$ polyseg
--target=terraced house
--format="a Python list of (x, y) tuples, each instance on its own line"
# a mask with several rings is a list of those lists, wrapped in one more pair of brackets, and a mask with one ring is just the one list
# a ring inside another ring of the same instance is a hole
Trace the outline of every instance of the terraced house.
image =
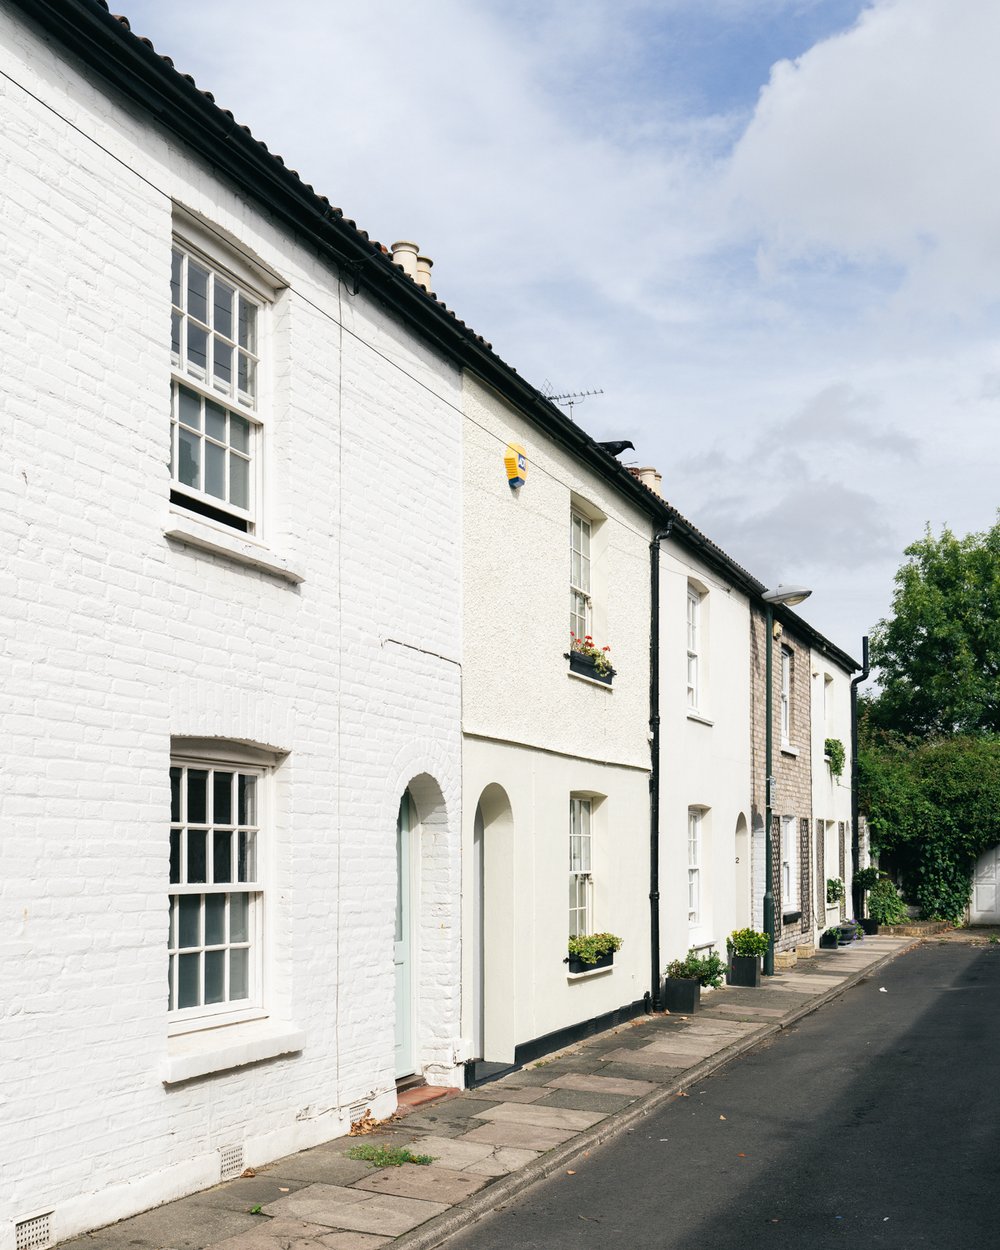
[[(377, 245), (98, 0), (1, 0), (0, 18), (4, 227), (0, 279), (10, 315), (0, 325), (3, 360), (0, 504), (4, 626), (0, 872), (0, 976), (2, 980), (0, 1250), (67, 1238), (345, 1132), (359, 1114), (392, 1112), (401, 1082), (474, 1083), (592, 1029), (655, 1007), (664, 962), (751, 921), (762, 895), (761, 626), (764, 588), (661, 497), (655, 471), (630, 469), (555, 408), (429, 291), (429, 264), (413, 244)], [(825, 788), (817, 734), (849, 740), (842, 693), (853, 662), (785, 608), (779, 611), (790, 656), (787, 744), (783, 738), (776, 816), (794, 820), (782, 874), (782, 945), (808, 943), (819, 923), (818, 878), (839, 862), (844, 783)], [(571, 965), (568, 939), (608, 931), (622, 943), (602, 968)], [(572, 644), (571, 633), (592, 639), (600, 664)], [(783, 657), (774, 698), (784, 708)]]

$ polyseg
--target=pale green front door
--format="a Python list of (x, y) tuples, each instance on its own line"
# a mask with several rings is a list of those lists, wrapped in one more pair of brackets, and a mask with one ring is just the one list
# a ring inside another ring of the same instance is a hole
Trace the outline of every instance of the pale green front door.
[(413, 1055), (412, 1019), (411, 896), (411, 832), (412, 826), (410, 797), (408, 791), (401, 801), (397, 823), (396, 842), (397, 887), (396, 900), (394, 957), (395, 979), (395, 1070), (397, 1079), (412, 1074), (416, 1067)]

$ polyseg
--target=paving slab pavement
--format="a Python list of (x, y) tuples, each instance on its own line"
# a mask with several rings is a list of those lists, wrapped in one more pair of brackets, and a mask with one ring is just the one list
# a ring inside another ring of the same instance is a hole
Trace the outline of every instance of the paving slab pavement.
[[(390, 1245), (396, 1250), (428, 1250), (578, 1154), (618, 1133), (693, 1083), (818, 1007), (914, 945), (921, 939), (876, 936), (850, 947), (822, 953), (797, 967), (765, 980), (760, 989), (726, 987), (703, 995), (699, 1012), (689, 1016), (661, 1014), (641, 1018), (590, 1039), (478, 1089), (430, 1102), (422, 1093), (413, 1110), (361, 1139), (345, 1137), (257, 1169), (255, 1173), (60, 1244), (59, 1250), (367, 1250)], [(346, 1156), (360, 1142), (407, 1147), (433, 1158), (433, 1164), (378, 1168)]]

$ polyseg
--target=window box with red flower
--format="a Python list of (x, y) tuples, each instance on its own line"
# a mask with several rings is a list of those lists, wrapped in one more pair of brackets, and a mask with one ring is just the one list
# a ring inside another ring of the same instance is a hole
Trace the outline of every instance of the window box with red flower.
[(569, 652), (565, 654), (569, 661), (570, 672), (610, 686), (617, 672), (611, 664), (609, 646), (597, 647), (591, 636), (579, 637), (571, 631), (571, 643)]

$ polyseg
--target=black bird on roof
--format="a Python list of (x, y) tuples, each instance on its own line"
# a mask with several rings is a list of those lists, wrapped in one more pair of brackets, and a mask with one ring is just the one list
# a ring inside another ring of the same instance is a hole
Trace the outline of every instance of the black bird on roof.
[(631, 441), (626, 440), (600, 442), (597, 444), (610, 454), (609, 455), (617, 457), (627, 449), (635, 450), (634, 445)]

